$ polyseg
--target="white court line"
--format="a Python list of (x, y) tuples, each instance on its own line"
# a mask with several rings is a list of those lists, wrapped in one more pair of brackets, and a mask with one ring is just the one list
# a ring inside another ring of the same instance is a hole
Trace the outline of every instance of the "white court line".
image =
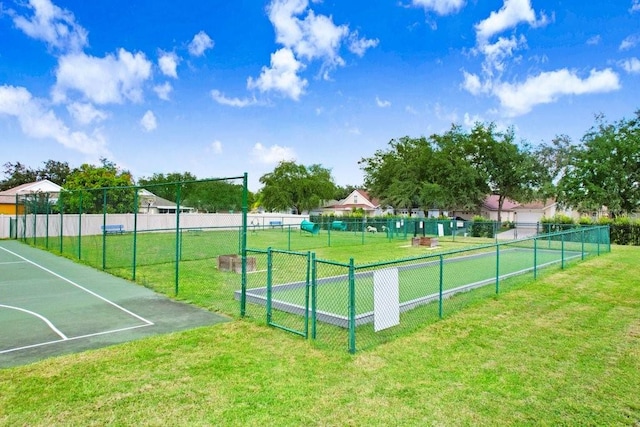
[(76, 283), (71, 280), (60, 275), (20, 255), (5, 248), (0, 247), (0, 249), (5, 251), (46, 272), (76, 287), (105, 302), (130, 315), (138, 319), (148, 325), (153, 325), (153, 322), (150, 321), (130, 311), (111, 301), (88, 289)]
[(18, 307), (5, 305), (0, 303), (0, 308), (6, 308), (15, 310), (23, 312), (37, 317), (44, 322), (59, 336), (64, 340), (69, 339), (64, 334), (53, 325), (53, 323), (43, 316), (35, 312)]
[(7, 262), (0, 262), (0, 265), (4, 265), (17, 264), (22, 264), (26, 262), (24, 261), (11, 261)]
[(154, 324), (145, 324), (143, 325), (138, 325), (130, 327), (89, 334), (57, 340), (25, 346), (3, 350), (0, 350), (0, 354), (4, 354), (16, 351), (33, 348), (64, 342), (104, 335), (112, 333), (117, 333), (144, 327), (151, 326)]

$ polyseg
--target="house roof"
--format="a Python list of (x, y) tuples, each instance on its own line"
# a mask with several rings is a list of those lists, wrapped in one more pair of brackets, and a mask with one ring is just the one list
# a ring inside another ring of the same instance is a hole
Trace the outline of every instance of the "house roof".
[[(483, 205), (486, 209), (491, 210), (497, 211), (499, 207), (499, 195), (490, 195), (484, 200)], [(509, 199), (505, 199), (502, 207), (502, 211), (511, 211), (520, 204), (514, 201)]]
[(555, 199), (546, 199), (544, 200), (539, 200), (528, 203), (521, 204), (515, 207), (514, 209), (542, 210), (549, 207), (554, 205), (556, 203)]
[[(370, 195), (365, 190), (357, 189), (351, 193), (344, 199), (337, 201), (334, 200), (322, 207), (326, 209), (343, 210), (349, 210), (361, 208), (370, 211), (378, 208), (379, 204), (378, 200), (374, 199), (370, 199)], [(348, 200), (353, 200), (352, 196), (354, 195), (354, 192), (368, 203), (347, 203)]]
[(5, 204), (15, 204), (16, 200), (16, 195), (39, 193), (58, 193), (64, 189), (56, 184), (46, 179), (42, 180), (23, 184), (0, 192), (0, 203)]
[[(174, 209), (178, 206), (176, 203), (160, 197), (156, 195), (145, 189), (140, 189), (138, 192), (139, 196), (145, 197), (140, 199), (140, 203), (142, 207), (152, 207), (162, 209)], [(193, 210), (193, 207), (184, 206), (180, 206), (181, 210)]]

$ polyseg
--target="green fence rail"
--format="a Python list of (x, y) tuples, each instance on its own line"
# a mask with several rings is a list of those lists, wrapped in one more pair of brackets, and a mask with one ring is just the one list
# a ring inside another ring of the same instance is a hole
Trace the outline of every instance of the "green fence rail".
[(375, 345), (459, 310), (479, 298), (497, 294), (520, 278), (537, 278), (542, 270), (563, 269), (576, 262), (611, 251), (609, 226), (593, 226), (542, 234), (526, 238), (484, 245), (458, 250), (375, 263), (357, 264), (353, 258), (347, 263), (318, 259), (313, 252), (295, 252), (270, 248), (265, 250), (247, 249), (246, 257), (251, 260), (254, 270), (247, 282), (248, 286), (237, 293), (236, 298), (245, 301), (248, 313), (254, 316), (264, 316), (268, 324), (319, 342), (335, 346), (343, 346), (352, 353)]

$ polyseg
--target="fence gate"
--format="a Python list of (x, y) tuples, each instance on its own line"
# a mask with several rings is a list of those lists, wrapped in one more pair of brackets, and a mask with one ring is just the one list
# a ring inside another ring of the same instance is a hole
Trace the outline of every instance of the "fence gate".
[(269, 249), (267, 253), (267, 273), (265, 294), (267, 323), (273, 326), (308, 338), (310, 311), (311, 271), (311, 252), (304, 253), (287, 251), (281, 251)]

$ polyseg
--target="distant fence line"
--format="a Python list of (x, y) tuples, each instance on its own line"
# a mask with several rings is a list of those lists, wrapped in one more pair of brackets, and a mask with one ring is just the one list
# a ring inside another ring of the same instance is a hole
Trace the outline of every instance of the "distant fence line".
[[(5, 215), (0, 216), (0, 238), (46, 237), (56, 235), (68, 236), (89, 235), (99, 235), (103, 233), (102, 229), (104, 218), (102, 214), (38, 214), (20, 215), (21, 224), (16, 228), (15, 221), (15, 216)], [(125, 232), (175, 229), (176, 223), (175, 215), (165, 214), (107, 214), (107, 225), (122, 225)], [(185, 213), (180, 215), (180, 227), (185, 229), (192, 228), (200, 228), (242, 227), (242, 213)], [(302, 220), (308, 220), (308, 216), (300, 215), (273, 213), (247, 214), (247, 221), (250, 226), (265, 228), (271, 227), (275, 224), (285, 226), (299, 226)], [(10, 236), (13, 229), (14, 236)]]

